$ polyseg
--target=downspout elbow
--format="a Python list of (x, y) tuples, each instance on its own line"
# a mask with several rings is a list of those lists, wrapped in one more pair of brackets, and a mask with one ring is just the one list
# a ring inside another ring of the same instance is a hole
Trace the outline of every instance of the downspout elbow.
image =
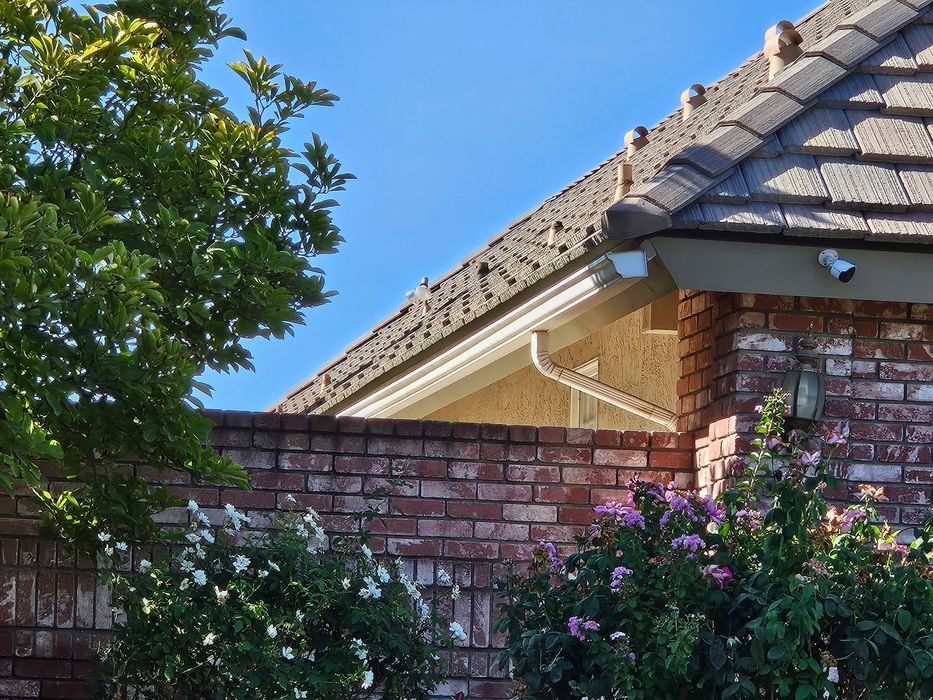
[(676, 430), (677, 415), (670, 411), (616, 388), (557, 364), (551, 358), (549, 352), (548, 331), (532, 331), (531, 350), (533, 363), (540, 373), (560, 383), (665, 427), (669, 430)]

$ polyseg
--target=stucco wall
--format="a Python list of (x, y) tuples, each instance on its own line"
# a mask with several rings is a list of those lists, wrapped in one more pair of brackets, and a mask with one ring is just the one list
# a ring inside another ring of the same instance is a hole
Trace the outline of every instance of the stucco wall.
[[(606, 326), (599, 331), (553, 354), (558, 363), (572, 368), (599, 356), (599, 380), (671, 410), (675, 409), (677, 400), (676, 383), (681, 374), (676, 335), (643, 333), (642, 314), (641, 309)], [(530, 365), (491, 385), (454, 402), (427, 417), (438, 420), (496, 423), (515, 423), (541, 425), (569, 425), (571, 390), (542, 375)], [(608, 404), (600, 403), (598, 428), (620, 430), (657, 430), (657, 425)]]

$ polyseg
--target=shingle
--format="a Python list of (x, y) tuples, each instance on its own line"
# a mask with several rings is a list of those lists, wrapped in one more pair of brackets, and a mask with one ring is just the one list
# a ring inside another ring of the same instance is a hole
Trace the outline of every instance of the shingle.
[(901, 181), (911, 201), (913, 208), (922, 209), (933, 209), (933, 169), (929, 166), (903, 165), (898, 168)]
[(818, 162), (823, 181), (830, 192), (832, 205), (836, 207), (870, 210), (880, 209), (898, 211), (903, 211), (910, 203), (893, 165), (860, 161), (849, 158), (820, 158)]
[(806, 103), (816, 98), (821, 93), (846, 74), (846, 70), (837, 64), (826, 58), (819, 56), (803, 56), (784, 69), (762, 89), (762, 92), (776, 91), (784, 93), (802, 103)]
[(740, 205), (709, 203), (700, 204), (705, 221), (700, 227), (721, 230), (756, 231), (763, 232), (779, 232), (784, 226), (784, 221), (779, 204), (753, 202)]
[(920, 116), (933, 116), (933, 74), (919, 74), (914, 76), (901, 76), (879, 75), (875, 76), (875, 81), (886, 105), (883, 111), (888, 114)]
[(902, 27), (916, 17), (916, 11), (908, 7), (897, 0), (876, 0), (855, 13), (843, 24), (838, 28), (845, 28), (856, 26), (875, 38), (879, 40)]
[(670, 165), (664, 169), (663, 174), (653, 177), (632, 193), (643, 197), (669, 212), (675, 211), (686, 205), (698, 197), (704, 191), (715, 185), (718, 179), (708, 177), (694, 168), (687, 165)]
[(730, 203), (741, 203), (747, 201), (749, 197), (749, 192), (740, 168), (735, 168), (730, 176), (704, 193), (703, 200), (707, 202)]
[(766, 140), (763, 146), (752, 153), (751, 157), (771, 158), (783, 155), (784, 151), (782, 146), (777, 136), (773, 135), (767, 140)]
[(881, 96), (871, 76), (860, 73), (853, 73), (832, 86), (819, 96), (819, 104), (828, 107), (836, 107), (852, 109), (877, 109), (883, 106)]
[(844, 112), (840, 109), (834, 109), (817, 107), (806, 111), (786, 126), (780, 133), (780, 137), (786, 151), (790, 153), (804, 153), (818, 155), (850, 155), (856, 152), (858, 145)]
[(846, 66), (851, 67), (869, 53), (879, 48), (879, 43), (858, 29), (840, 29), (830, 33), (827, 37), (807, 48), (805, 55), (824, 55)]
[(933, 243), (933, 213), (923, 212), (912, 212), (905, 214), (867, 214), (866, 219), (871, 232), (867, 239), (877, 241), (888, 241), (914, 243)]
[(848, 111), (847, 115), (852, 125), (863, 159), (888, 162), (917, 163), (933, 162), (933, 144), (921, 118), (885, 115), (862, 111)]
[(912, 52), (914, 60), (920, 69), (926, 71), (933, 70), (933, 26), (926, 24), (913, 24), (904, 28), (901, 33), (907, 45)]
[(697, 228), (705, 219), (701, 207), (699, 203), (693, 203), (675, 213), (672, 217), (674, 227), (679, 228)]
[(777, 130), (805, 108), (797, 101), (780, 92), (761, 92), (729, 115), (722, 123), (727, 124), (738, 124), (763, 137)]
[(719, 175), (763, 144), (763, 140), (755, 136), (740, 126), (718, 126), (704, 138), (686, 148), (669, 161), (670, 164), (687, 164), (709, 176)]
[(876, 52), (862, 62), (859, 66), (859, 70), (869, 73), (878, 73), (908, 75), (916, 73), (918, 67), (913, 57), (913, 53), (900, 35), (895, 35), (895, 37)]
[(861, 236), (869, 230), (862, 213), (840, 210), (835, 210), (809, 205), (784, 204), (782, 208), (787, 227), (784, 232), (794, 235), (818, 234), (822, 237), (846, 237)]
[(752, 199), (760, 201), (793, 202), (821, 202), (828, 199), (829, 194), (821, 179), (817, 165), (812, 156), (788, 154), (779, 158), (769, 159), (749, 159), (741, 164), (741, 168)]

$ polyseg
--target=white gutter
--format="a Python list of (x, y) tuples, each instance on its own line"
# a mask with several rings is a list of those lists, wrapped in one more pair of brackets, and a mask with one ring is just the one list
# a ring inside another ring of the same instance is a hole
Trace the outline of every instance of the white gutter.
[(548, 331), (537, 330), (532, 333), (531, 352), (534, 365), (544, 375), (560, 383), (646, 419), (664, 426), (670, 430), (676, 430), (677, 415), (672, 412), (638, 397), (562, 366), (554, 363), (549, 354)]
[(494, 321), (478, 329), (436, 356), (404, 373), (383, 387), (340, 410), (338, 414), (368, 417), (392, 417), (421, 400), (436, 393), (526, 345), (530, 332), (543, 328), (553, 330), (579, 316), (594, 305), (613, 297), (647, 276), (647, 254), (641, 250), (609, 254), (574, 272)]

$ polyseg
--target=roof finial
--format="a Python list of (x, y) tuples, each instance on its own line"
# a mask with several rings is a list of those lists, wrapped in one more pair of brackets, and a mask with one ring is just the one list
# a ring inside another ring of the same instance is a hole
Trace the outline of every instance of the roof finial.
[(769, 69), (768, 80), (772, 79), (779, 71), (802, 55), (803, 51), (800, 46), (803, 40), (795, 28), (793, 23), (787, 20), (783, 20), (768, 29), (765, 33), (765, 40), (763, 52), (765, 57), (769, 58)]
[(624, 162), (617, 165), (616, 180), (616, 185), (614, 201), (622, 199), (631, 189), (633, 185), (633, 174), (632, 163)]
[(649, 141), (648, 136), (648, 130), (643, 126), (640, 125), (626, 133), (624, 140), (627, 150), (627, 157), (629, 158)]
[(331, 382), (331, 378), (329, 373), (326, 372), (321, 375), (320, 389), (319, 393), (322, 395), (326, 394), (329, 388)]
[(681, 95), (680, 100), (682, 107), (682, 118), (684, 122), (689, 118), (695, 109), (705, 103), (708, 99), (705, 97), (706, 89), (703, 85), (695, 84), (684, 90)]
[(548, 247), (553, 247), (556, 243), (556, 239), (557, 235), (563, 228), (562, 222), (558, 220), (553, 222), (550, 227), (548, 237), (548, 241), (547, 243)]

